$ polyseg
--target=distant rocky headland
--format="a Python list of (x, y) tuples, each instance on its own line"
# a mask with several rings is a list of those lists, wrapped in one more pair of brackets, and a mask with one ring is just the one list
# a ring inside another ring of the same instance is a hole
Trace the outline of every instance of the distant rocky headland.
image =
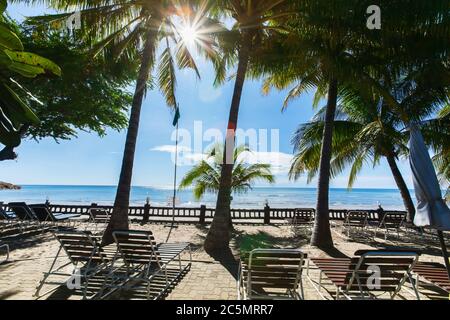
[(0, 190), (17, 190), (21, 189), (21, 187), (13, 184), (1, 181), (0, 182)]

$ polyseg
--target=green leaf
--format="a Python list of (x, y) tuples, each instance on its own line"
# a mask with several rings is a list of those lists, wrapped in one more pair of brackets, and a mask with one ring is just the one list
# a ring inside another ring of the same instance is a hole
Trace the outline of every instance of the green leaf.
[(7, 1), (5, 0), (0, 0), (0, 14), (2, 14), (6, 11), (7, 5)]
[(28, 123), (39, 124), (39, 119), (34, 113), (19, 97), (8, 85), (2, 83), (0, 87), (0, 99), (2, 103), (2, 107), (6, 107), (7, 111), (6, 113), (10, 119), (15, 125), (16, 127), (20, 124)]
[(30, 78), (35, 78), (37, 75), (46, 73), (45, 72), (44, 68), (38, 67), (16, 62), (12, 62), (8, 67), (11, 71), (18, 73), (25, 77)]
[(13, 61), (27, 65), (39, 67), (56, 75), (61, 76), (61, 71), (60, 67), (48, 59), (42, 57), (36, 54), (27, 52), (23, 52), (11, 51), (6, 48), (5, 52)]
[(5, 54), (3, 50), (0, 50), (0, 66), (3, 68), (7, 68), (12, 62), (12, 61), (6, 53)]
[(4, 26), (0, 24), (0, 46), (6, 48), (6, 49), (22, 51), (24, 49), (22, 43), (16, 34)]
[(166, 99), (167, 104), (172, 107), (174, 107), (177, 105), (175, 93), (176, 79), (174, 63), (171, 52), (168, 46), (161, 55), (158, 73), (158, 80), (160, 89)]

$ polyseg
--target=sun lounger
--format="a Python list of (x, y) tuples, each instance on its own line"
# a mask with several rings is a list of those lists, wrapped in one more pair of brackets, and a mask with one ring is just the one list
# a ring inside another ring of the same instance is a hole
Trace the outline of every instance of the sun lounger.
[[(357, 294), (363, 298), (367, 297), (371, 298), (373, 292), (389, 292), (391, 300), (398, 294), (407, 279), (413, 284), (412, 274), (412, 270), (417, 262), (419, 256), (418, 252), (408, 251), (375, 250), (371, 251), (368, 250), (355, 252), (355, 257), (351, 258), (342, 258), (338, 259), (330, 258), (312, 258), (311, 261), (320, 271), (318, 287), (315, 286), (319, 293), (324, 297), (320, 291), (323, 286), (324, 276), (329, 280), (336, 289), (335, 299), (339, 299), (342, 293), (346, 299), (351, 299), (351, 295)], [(420, 296), (414, 286), (414, 290), (418, 300)]]
[(300, 228), (307, 228), (311, 229), (313, 225), (314, 219), (314, 209), (308, 209), (299, 208), (295, 209), (294, 215), (292, 219), (292, 226), (294, 230), (294, 234)]
[(367, 227), (368, 223), (368, 215), (369, 215), (367, 211), (348, 211), (346, 214), (345, 219), (343, 225), (344, 228), (347, 232), (347, 236), (350, 236), (351, 231), (355, 230), (359, 230), (361, 231), (363, 230)]
[(397, 237), (399, 240), (400, 236), (399, 232), (405, 221), (406, 217), (406, 212), (386, 211), (385, 211), (382, 219), (376, 228), (374, 236), (376, 237), (379, 230), (384, 230), (384, 237), (386, 241), (390, 231), (394, 231), (397, 233)]
[(31, 208), (24, 202), (12, 202), (7, 205), (16, 216), (19, 219), (23, 221), (35, 221), (35, 222), (39, 221), (39, 220)]
[(21, 223), (19, 222), (10, 221), (2, 220), (0, 218), (0, 238), (2, 238), (8, 236), (14, 236), (22, 233), (24, 229)]
[[(133, 230), (121, 231), (117, 230), (113, 232), (113, 237), (117, 246), (117, 252), (112, 265), (109, 281), (105, 282), (105, 289), (117, 288), (117, 286), (110, 283), (119, 283), (119, 289), (126, 289), (147, 299), (157, 299), (164, 295), (167, 291), (191, 266), (192, 257), (189, 243), (165, 243), (157, 245), (151, 232), (147, 231), (131, 231)], [(125, 275), (119, 273), (118, 277), (125, 277), (117, 281), (117, 264), (124, 263), (126, 271)], [(188, 262), (183, 265), (182, 253), (189, 254)]]
[(79, 218), (81, 214), (67, 214), (61, 213), (57, 214), (52, 212), (46, 205), (30, 205), (30, 207), (40, 221), (44, 221), (56, 223), (61, 222), (74, 222), (74, 219)]
[(22, 233), (23, 230), (22, 223), (16, 219), (15, 218), (12, 214), (8, 213), (2, 208), (0, 206), (0, 238), (4, 236), (14, 235)]
[(432, 284), (437, 287), (449, 293), (450, 295), (450, 282), (447, 270), (445, 266), (439, 263), (425, 262), (419, 262), (413, 267), (413, 272), (416, 276), (416, 285), (418, 286), (421, 278)]
[(12, 220), (17, 218), (15, 214), (11, 211), (8, 211), (3, 208), (0, 205), (0, 219), (3, 220)]
[(248, 259), (243, 259), (240, 264), (237, 283), (238, 287), (238, 299), (299, 299), (304, 298), (302, 278), (302, 273), (306, 257), (306, 255), (299, 250), (295, 249), (255, 249), (250, 252)]
[[(89, 220), (87, 221), (94, 225), (94, 229), (90, 231), (99, 234), (103, 234), (110, 219), (110, 214), (108, 210), (101, 208), (92, 208), (88, 210), (89, 216)], [(89, 224), (88, 227), (89, 229)]]
[(16, 217), (16, 221), (20, 221), (22, 228), (22, 232), (31, 231), (45, 231), (47, 227), (45, 223), (41, 223), (41, 222), (36, 215), (32, 209), (24, 202), (12, 202), (8, 204), (9, 209), (13, 212)]
[[(53, 234), (60, 244), (58, 251), (50, 267), (49, 271), (45, 273), (36, 290), (35, 295), (37, 298), (44, 285), (55, 285), (59, 286), (65, 282), (70, 285), (74, 285), (69, 289), (82, 290), (83, 298), (93, 298), (99, 293), (104, 281), (104, 277), (108, 272), (112, 256), (107, 253), (99, 244), (90, 232), (82, 231), (57, 231)], [(63, 251), (69, 260), (69, 262), (61, 264), (60, 260), (63, 256)], [(64, 277), (64, 281), (50, 281), (49, 277)], [(44, 295), (58, 288), (56, 287), (40, 296)], [(92, 295), (88, 296), (88, 291)]]

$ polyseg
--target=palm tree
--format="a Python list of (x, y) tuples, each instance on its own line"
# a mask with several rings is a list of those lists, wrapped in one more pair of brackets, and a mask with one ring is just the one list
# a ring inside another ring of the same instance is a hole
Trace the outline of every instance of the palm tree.
[(356, 1), (309, 1), (305, 0), (300, 3), (297, 17), (289, 20), (285, 25), (290, 31), (281, 41), (271, 41), (268, 45), (267, 54), (257, 61), (255, 73), (267, 75), (263, 87), (263, 92), (267, 93), (273, 87), (279, 90), (290, 89), (283, 108), (287, 107), (290, 101), (311, 89), (316, 89), (314, 107), (326, 96), (327, 102), (324, 112), (324, 124), (322, 128), (319, 156), (316, 160), (318, 164), (318, 180), (316, 212), (316, 217), (311, 241), (311, 245), (322, 247), (332, 247), (333, 245), (329, 221), (329, 196), (330, 164), (332, 153), (333, 126), (340, 87), (352, 84), (355, 88), (366, 89), (369, 85), (369, 76), (364, 69), (366, 59), (369, 55), (372, 42), (371, 38), (367, 36), (367, 30), (360, 20), (360, 10), (361, 4)]
[(228, 120), (219, 185), (215, 214), (204, 244), (205, 250), (209, 251), (218, 250), (228, 247), (231, 235), (230, 228), (230, 210), (233, 168), (233, 157), (235, 146), (235, 131), (237, 127), (240, 104), (243, 87), (249, 68), (249, 63), (265, 38), (276, 33), (277, 27), (274, 21), (286, 17), (289, 13), (286, 8), (290, 1), (286, 0), (262, 0), (258, 1), (224, 0), (216, 1), (218, 12), (225, 16), (233, 18), (235, 23), (231, 31), (222, 36), (221, 46), (223, 54), (219, 57), (213, 58), (214, 65), (216, 69), (216, 84), (224, 81), (226, 77), (226, 70), (237, 62), (237, 68), (235, 76), (235, 82)]
[[(212, 147), (207, 153), (207, 159), (201, 161), (188, 172), (186, 174), (180, 183), (179, 189), (184, 189), (194, 185), (193, 192), (195, 199), (199, 200), (207, 192), (217, 193), (219, 191), (220, 179), (224, 149), (223, 144)], [(242, 145), (235, 148), (233, 158), (235, 164), (232, 173), (231, 193), (246, 193), (251, 189), (255, 181), (259, 180), (274, 183), (275, 179), (271, 172), (271, 166), (268, 164), (248, 164), (245, 160), (245, 153), (251, 152), (247, 145)]]
[[(362, 92), (375, 91), (383, 97), (387, 106), (398, 114), (404, 123), (409, 123), (410, 119), (404, 116), (411, 112), (402, 110), (408, 102), (400, 104), (395, 93), (390, 90), (394, 87), (384, 79), (387, 64), (391, 66), (395, 81), (402, 81), (403, 70), (421, 69), (426, 62), (437, 57), (444, 61), (448, 61), (448, 47), (449, 14), (447, 1), (419, 2), (405, 6), (403, 1), (390, 0), (380, 1), (383, 12), (383, 26), (381, 31), (369, 31), (364, 22), (364, 12), (371, 3), (367, 1), (347, 0), (339, 1), (303, 0), (299, 7), (299, 16), (285, 24), (291, 31), (283, 42), (273, 41), (270, 46), (275, 54), (274, 59), (260, 58), (258, 72), (269, 74), (263, 88), (266, 92), (272, 87), (279, 89), (291, 88), (285, 101), (284, 108), (292, 100), (308, 90), (316, 88), (316, 92), (313, 105), (317, 106), (321, 98), (327, 98), (327, 104), (324, 114), (324, 121), (318, 161), (318, 185), (317, 212), (311, 244), (322, 247), (333, 246), (329, 224), (329, 210), (328, 199), (333, 143), (333, 132), (336, 109), (342, 88), (349, 87)], [(422, 111), (426, 113), (430, 105)]]
[[(188, 68), (194, 69), (198, 77), (199, 73), (193, 58), (183, 37), (183, 31), (177, 23), (177, 19), (184, 21), (185, 28), (189, 28), (191, 32), (203, 33), (196, 40), (197, 47), (204, 47), (209, 53), (212, 49), (213, 41), (209, 33), (200, 31), (204, 24), (216, 31), (222, 27), (212, 20), (206, 18), (204, 14), (208, 7), (200, 5), (196, 17), (193, 16), (193, 10), (188, 1), (162, 0), (149, 0), (145, 1), (135, 0), (120, 1), (116, 0), (107, 1), (93, 0), (46, 0), (54, 9), (65, 10), (69, 7), (81, 12), (82, 23), (84, 27), (80, 33), (95, 42), (92, 50), (93, 54), (103, 54), (105, 58), (126, 56), (130, 59), (140, 59), (140, 64), (131, 109), (120, 175), (111, 219), (104, 234), (102, 242), (106, 244), (112, 242), (112, 229), (128, 229), (128, 211), (132, 176), (142, 103), (149, 83), (153, 83), (150, 74), (157, 65), (158, 70), (156, 81), (169, 107), (176, 107), (177, 103), (175, 94), (176, 82), (176, 62), (179, 69)], [(63, 21), (73, 13), (62, 14), (39, 17), (34, 17), (30, 22), (48, 22)], [(156, 56), (157, 50), (161, 46), (162, 52), (158, 60)], [(174, 58), (172, 44), (174, 44), (176, 53)], [(43, 2), (38, 0), (31, 0), (25, 2)]]
[[(375, 89), (363, 91), (354, 89), (350, 87), (342, 87), (339, 93), (342, 102), (338, 108), (334, 123), (333, 144), (333, 154), (331, 164), (331, 175), (335, 176), (341, 173), (346, 166), (351, 165), (348, 187), (352, 186), (364, 163), (372, 163), (375, 167), (383, 156), (387, 160), (395, 181), (399, 189), (406, 209), (408, 213), (408, 220), (413, 222), (415, 211), (414, 204), (406, 184), (396, 163), (397, 156), (408, 156), (409, 124), (414, 123), (420, 126), (423, 132), (426, 142), (436, 153), (435, 157), (441, 171), (445, 172), (445, 154), (449, 147), (450, 135), (449, 117), (446, 111), (446, 107), (442, 108), (449, 100), (448, 93), (450, 86), (450, 71), (443, 61), (430, 60), (419, 68), (416, 66), (411, 70), (402, 69), (399, 75), (394, 72), (388, 72), (394, 68), (388, 67), (383, 80), (385, 91), (391, 94), (396, 103), (394, 110), (386, 103)], [(321, 134), (324, 124), (324, 108), (316, 114), (311, 122), (300, 126), (293, 138), (294, 149), (298, 152), (293, 161), (289, 175), (296, 180), (302, 172), (308, 171), (308, 182), (318, 173), (317, 160), (319, 156)], [(435, 113), (439, 111), (440, 117), (434, 118)]]
[[(397, 165), (397, 159), (399, 155), (404, 155), (408, 154), (407, 139), (407, 134), (401, 131), (403, 127), (400, 119), (381, 103), (364, 99), (358, 94), (347, 100), (344, 97), (342, 105), (338, 106), (333, 128), (333, 150), (331, 164), (331, 177), (337, 177), (347, 166), (351, 166), (348, 182), (348, 188), (352, 188), (358, 174), (365, 163), (371, 163), (374, 167), (380, 163), (380, 158), (386, 158), (395, 181), (400, 191), (406, 209), (408, 213), (408, 220), (412, 221), (415, 209), (411, 196), (404, 179)], [(309, 123), (302, 124), (295, 133), (292, 140), (296, 154), (293, 159), (289, 174), (292, 179), (297, 179), (303, 172), (308, 172), (308, 183), (319, 171), (317, 160), (320, 156), (321, 133), (324, 125), (324, 109), (321, 109)]]

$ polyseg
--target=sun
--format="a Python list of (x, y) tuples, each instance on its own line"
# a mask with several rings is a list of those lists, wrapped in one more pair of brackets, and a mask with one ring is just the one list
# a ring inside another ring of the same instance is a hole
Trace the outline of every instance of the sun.
[(199, 37), (199, 32), (197, 27), (187, 24), (183, 26), (180, 33), (181, 33), (182, 40), (188, 45), (190, 45), (194, 44), (198, 41)]

